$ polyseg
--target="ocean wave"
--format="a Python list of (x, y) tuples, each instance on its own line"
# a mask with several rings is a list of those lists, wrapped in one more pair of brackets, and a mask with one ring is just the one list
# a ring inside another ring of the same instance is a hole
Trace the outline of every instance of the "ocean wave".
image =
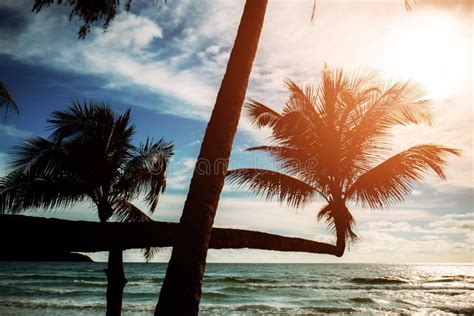
[[(4, 308), (13, 308), (30, 309), (40, 314), (38, 310), (63, 310), (69, 312), (73, 310), (81, 311), (82, 314), (84, 311), (93, 312), (97, 312), (101, 313), (105, 311), (106, 307), (105, 301), (96, 302), (84, 301), (60, 300), (37, 300), (39, 299), (27, 300), (20, 299), (10, 300), (0, 299), (0, 306)], [(127, 303), (122, 306), (122, 312), (152, 312), (156, 306), (152, 303), (141, 304), (137, 303)]]
[(200, 309), (200, 314), (205, 315), (209, 314), (213, 315), (218, 314), (239, 313), (260, 314), (269, 314), (290, 315), (305, 314), (303, 315), (314, 314), (347, 314), (357, 312), (357, 309), (350, 307), (333, 307), (329, 306), (311, 307), (289, 307), (291, 306), (280, 307), (264, 304), (204, 304)]
[(206, 299), (212, 300), (215, 299), (219, 299), (232, 298), (235, 296), (220, 292), (203, 292), (203, 298)]
[(441, 283), (460, 282), (474, 283), (474, 278), (473, 276), (463, 275), (448, 275), (446, 276), (442, 276), (438, 278), (434, 278), (430, 279), (424, 281), (424, 283)]
[(278, 283), (279, 281), (266, 278), (245, 277), (229, 276), (213, 276), (209, 277), (204, 277), (204, 282), (210, 282), (214, 283), (215, 282), (220, 283), (224, 282), (225, 283), (242, 283), (246, 284), (251, 283)]
[(376, 301), (370, 298), (366, 297), (356, 297), (348, 299), (353, 302), (366, 304), (370, 304), (377, 303)]
[(467, 291), (458, 291), (446, 290), (444, 291), (427, 291), (427, 293), (439, 295), (456, 296), (470, 293)]
[(46, 274), (12, 274), (8, 275), (1, 275), (0, 279), (5, 280), (61, 280), (72, 280), (76, 279), (97, 280), (102, 280), (106, 278), (105, 273), (103, 277), (95, 276), (88, 276), (83, 274), (73, 275), (66, 275)]
[(465, 307), (459, 306), (461, 307), (453, 306), (437, 306), (436, 308), (441, 311), (448, 313), (459, 315), (474, 315), (474, 307)]
[(1, 286), (0, 289), (1, 296), (6, 297), (30, 296), (41, 297), (57, 297), (58, 295), (65, 296), (73, 297), (86, 296), (100, 296), (104, 294), (104, 290), (84, 289), (57, 288), (46, 288), (17, 286), (13, 286)]
[(400, 279), (396, 278), (384, 277), (377, 277), (371, 278), (359, 277), (349, 278), (349, 282), (357, 284), (378, 284), (382, 285), (387, 284), (404, 284), (408, 283), (407, 281)]
[(46, 300), (32, 299), (34, 300), (22, 299), (0, 299), (0, 305), (3, 307), (31, 308), (36, 310), (39, 309), (46, 309), (50, 308), (61, 309), (85, 309), (104, 310), (106, 305), (105, 302), (92, 302), (86, 301), (82, 302), (69, 300), (52, 300), (50, 299)]

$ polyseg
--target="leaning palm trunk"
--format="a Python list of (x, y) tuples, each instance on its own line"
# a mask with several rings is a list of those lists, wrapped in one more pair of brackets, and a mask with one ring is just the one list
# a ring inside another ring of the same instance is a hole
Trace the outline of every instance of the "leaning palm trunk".
[(245, 96), (250, 74), (263, 24), (267, 4), (267, 0), (247, 0), (234, 45), (229, 60), (226, 72), (219, 91), (214, 109), (206, 131), (180, 222), (180, 237), (173, 250), (156, 309), (155, 314), (172, 315), (197, 315), (199, 310), (199, 303), (201, 295), (201, 285), (206, 263), (206, 259), (211, 232), (221, 191), (223, 187), (232, 146)]

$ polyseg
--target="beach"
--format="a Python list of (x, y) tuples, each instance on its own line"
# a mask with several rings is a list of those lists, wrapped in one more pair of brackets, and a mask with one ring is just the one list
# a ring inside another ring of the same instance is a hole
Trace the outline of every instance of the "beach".
[[(258, 314), (337, 314), (374, 315), (383, 313), (388, 315), (407, 314), (433, 314), (442, 315), (474, 313), (474, 268), (470, 265), (395, 265), (373, 264), (217, 264), (209, 263), (206, 269), (200, 315), (233, 314), (247, 315)], [(103, 271), (106, 263), (67, 263), (3, 262), (0, 266), (0, 315), (103, 315), (105, 308), (106, 279)], [(148, 315), (153, 313), (167, 264), (155, 263), (125, 263), (125, 270), (128, 281), (124, 295), (123, 315)]]

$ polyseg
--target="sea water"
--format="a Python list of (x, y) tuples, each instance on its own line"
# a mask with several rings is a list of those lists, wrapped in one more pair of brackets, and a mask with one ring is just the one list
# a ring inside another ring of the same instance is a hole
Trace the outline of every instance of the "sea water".
[[(203, 286), (203, 294), (200, 307), (200, 315), (235, 315), (272, 314), (284, 315), (307, 314), (311, 315), (326, 314), (387, 315), (412, 314), (474, 314), (474, 265), (390, 265), (368, 264), (211, 264), (207, 265)], [(104, 273), (105, 263), (48, 263), (2, 262), (0, 266), (0, 315), (103, 315), (105, 310), (106, 277)], [(123, 309), (124, 315), (149, 315), (153, 312), (166, 269), (166, 264), (125, 263), (125, 270), (128, 283), (125, 288)]]

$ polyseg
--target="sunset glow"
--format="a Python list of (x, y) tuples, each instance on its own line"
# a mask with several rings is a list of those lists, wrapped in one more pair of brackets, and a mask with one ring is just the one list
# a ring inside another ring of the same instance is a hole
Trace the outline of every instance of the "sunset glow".
[(388, 45), (384, 48), (386, 53), (382, 59), (382, 69), (387, 73), (399, 78), (412, 79), (421, 83), (428, 91), (431, 98), (437, 100), (446, 99), (460, 92), (471, 78), (472, 74), (471, 60), (472, 56), (472, 32), (469, 27), (454, 17), (441, 12), (428, 10), (426, 13), (412, 16), (394, 23), (392, 32), (387, 33), (385, 41)]

